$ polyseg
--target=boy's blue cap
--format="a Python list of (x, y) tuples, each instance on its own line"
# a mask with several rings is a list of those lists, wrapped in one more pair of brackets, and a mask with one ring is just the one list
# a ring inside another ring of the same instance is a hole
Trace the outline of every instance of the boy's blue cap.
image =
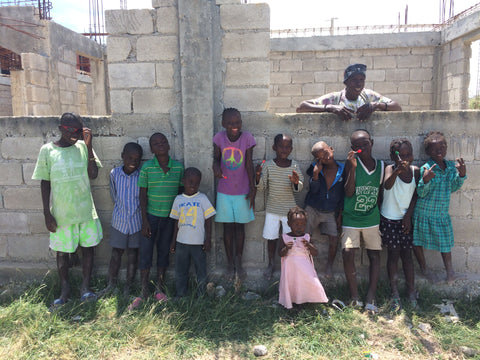
[(344, 79), (343, 83), (345, 84), (346, 81), (351, 77), (357, 74), (362, 74), (365, 76), (366, 76), (366, 72), (367, 66), (363, 64), (352, 64), (347, 67), (344, 72)]

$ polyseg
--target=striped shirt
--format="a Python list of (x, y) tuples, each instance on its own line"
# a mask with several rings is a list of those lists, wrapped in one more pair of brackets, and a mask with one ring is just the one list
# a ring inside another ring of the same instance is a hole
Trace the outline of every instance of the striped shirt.
[[(264, 163), (261, 176), (257, 187), (266, 191), (266, 212), (281, 216), (287, 216), (289, 210), (297, 205), (294, 193), (302, 191), (304, 178), (303, 174), (295, 160), (292, 160), (290, 167), (283, 168), (278, 166), (272, 159)], [(296, 190), (294, 185), (289, 178), (293, 170), (298, 173), (300, 180)]]
[(141, 214), (139, 203), (139, 188), (137, 184), (140, 172), (139, 169), (135, 170), (132, 174), (128, 175), (123, 171), (123, 166), (120, 166), (113, 169), (110, 174), (110, 191), (114, 206), (111, 223), (112, 227), (124, 234), (133, 234), (140, 231), (142, 223)]
[(175, 160), (169, 157), (168, 167), (169, 171), (165, 174), (160, 166), (156, 157), (151, 158), (153, 159), (147, 161), (142, 167), (138, 182), (139, 187), (147, 188), (147, 212), (152, 215), (160, 217), (168, 217), (175, 197), (178, 195), (179, 187), (182, 186), (181, 179), (183, 178), (184, 168), (182, 164)]

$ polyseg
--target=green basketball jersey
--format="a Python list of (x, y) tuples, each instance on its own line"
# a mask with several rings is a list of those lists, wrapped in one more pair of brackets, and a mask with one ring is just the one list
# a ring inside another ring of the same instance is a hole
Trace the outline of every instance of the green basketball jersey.
[(379, 189), (383, 179), (384, 163), (380, 160), (376, 160), (376, 168), (370, 173), (358, 157), (355, 175), (355, 194), (351, 197), (345, 196), (344, 202), (343, 221), (343, 226), (355, 228), (365, 228), (379, 225), (380, 221), (380, 213), (377, 204)]

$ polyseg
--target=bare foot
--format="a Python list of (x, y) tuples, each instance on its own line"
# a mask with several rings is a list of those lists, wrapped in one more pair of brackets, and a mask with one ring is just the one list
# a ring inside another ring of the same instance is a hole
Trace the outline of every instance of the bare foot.
[(241, 265), (239, 266), (237, 266), (236, 271), (237, 276), (240, 280), (244, 281), (247, 275), (247, 273), (246, 272)]
[(465, 280), (467, 279), (467, 275), (465, 274), (453, 273), (449, 275), (448, 274), (446, 280), (449, 285), (454, 283), (455, 281), (460, 280)]
[(332, 267), (331, 265), (327, 265), (326, 270), (325, 268), (325, 273), (322, 275), (326, 278), (324, 279), (331, 280), (333, 277), (333, 272)]
[(268, 280), (272, 280), (273, 274), (275, 269), (273, 264), (270, 264), (266, 269), (263, 274), (264, 277)]
[(428, 281), (429, 283), (434, 284), (439, 282), (439, 278), (434, 273), (429, 270), (425, 269), (420, 271), (420, 275)]
[(226, 280), (226, 281), (230, 282), (234, 280), (235, 276), (234, 266), (228, 265), (226, 270), (224, 276)]

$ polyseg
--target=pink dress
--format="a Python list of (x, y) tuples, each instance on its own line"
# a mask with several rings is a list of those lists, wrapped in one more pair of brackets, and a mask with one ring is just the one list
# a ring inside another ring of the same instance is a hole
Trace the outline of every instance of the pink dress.
[(294, 242), (292, 248), (288, 251), (287, 255), (281, 258), (281, 274), (279, 288), (279, 303), (288, 309), (292, 308), (292, 303), (300, 304), (305, 303), (327, 303), (328, 299), (314, 267), (313, 261), (308, 251), (300, 240), (305, 239), (310, 242), (310, 237), (308, 233), (300, 237), (292, 237), (283, 233), (283, 243)]

